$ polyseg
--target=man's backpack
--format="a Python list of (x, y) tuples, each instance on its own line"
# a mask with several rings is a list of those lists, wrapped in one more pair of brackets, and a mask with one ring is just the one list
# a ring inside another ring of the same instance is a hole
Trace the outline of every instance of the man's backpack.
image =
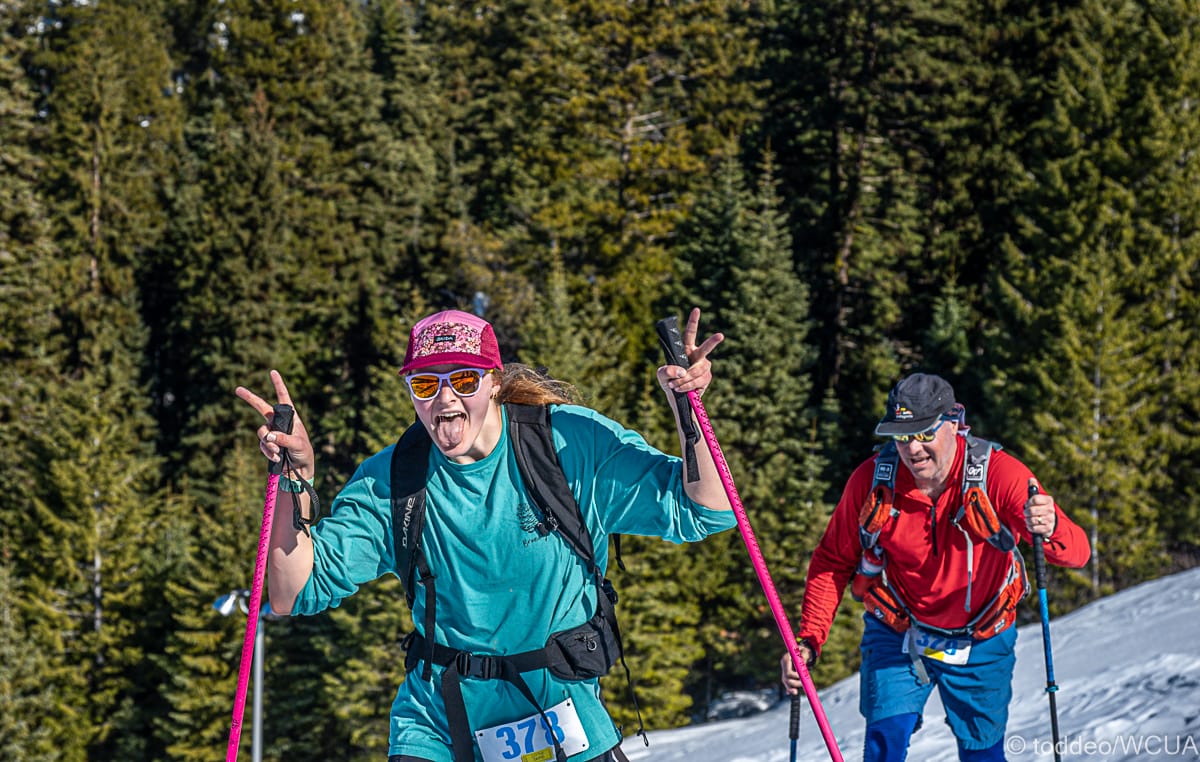
[[(1030, 591), (1023, 559), (1016, 547), (1016, 539), (998, 517), (986, 493), (987, 470), (992, 451), (1002, 448), (997, 443), (967, 435), (967, 449), (961, 490), (962, 503), (951, 521), (967, 538), (969, 555), (975, 541), (982, 541), (1011, 556), (1010, 570), (1001, 588), (968, 624), (955, 630), (938, 628), (918, 621), (886, 579), (886, 558), (877, 545), (880, 532), (899, 512), (893, 505), (895, 477), (900, 458), (893, 440), (882, 445), (876, 459), (872, 488), (859, 516), (859, 534), (864, 553), (851, 588), (853, 596), (863, 602), (869, 612), (898, 632), (904, 632), (911, 625), (949, 637), (971, 637), (979, 640), (988, 638), (1004, 630), (1015, 621), (1017, 605)], [(970, 606), (972, 580), (968, 578), (967, 605)]]

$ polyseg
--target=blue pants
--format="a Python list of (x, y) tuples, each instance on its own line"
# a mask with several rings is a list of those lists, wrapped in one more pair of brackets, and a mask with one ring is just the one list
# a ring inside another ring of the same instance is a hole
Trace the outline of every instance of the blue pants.
[(866, 624), (861, 645), (863, 660), (860, 672), (860, 710), (867, 722), (864, 762), (897, 762), (906, 756), (909, 737), (921, 724), (923, 708), (936, 685), (947, 715), (946, 720), (958, 742), (960, 760), (1004, 760), (1002, 747), (1012, 693), (1011, 681), (1015, 660), (1016, 627), (1011, 628), (987, 640), (973, 642), (967, 662), (959, 666), (919, 656), (930, 682), (922, 682), (911, 656), (903, 650), (905, 638), (870, 616), (864, 616)]

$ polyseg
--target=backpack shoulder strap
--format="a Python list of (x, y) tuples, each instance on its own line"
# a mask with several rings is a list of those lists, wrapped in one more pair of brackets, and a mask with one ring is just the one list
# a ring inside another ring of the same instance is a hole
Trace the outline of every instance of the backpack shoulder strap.
[(897, 514), (893, 501), (896, 470), (899, 460), (898, 451), (894, 442), (890, 440), (879, 447), (874, 469), (872, 486), (866, 502), (859, 512), (859, 539), (864, 551), (872, 551), (877, 543), (880, 532)]
[(984, 540), (1002, 552), (1015, 551), (1016, 538), (1000, 519), (987, 494), (987, 474), (992, 452), (1003, 448), (997, 443), (967, 434), (967, 449), (963, 469), (962, 502), (953, 522), (968, 533), (968, 540), (972, 535)]
[(886, 486), (890, 489), (894, 488), (896, 472), (896, 467), (899, 461), (898, 451), (894, 440), (890, 439), (879, 447), (875, 465), (872, 488), (882, 485)]
[(536, 528), (542, 535), (556, 531), (583, 560), (598, 589), (597, 604), (599, 616), (607, 620), (616, 641), (616, 649), (625, 672), (630, 696), (638, 721), (637, 735), (644, 736), (644, 728), (630, 670), (625, 660), (623, 644), (615, 610), (617, 595), (611, 583), (604, 578), (595, 561), (594, 545), (581, 511), (562, 469), (553, 440), (549, 406), (534, 406), (506, 403), (509, 419), (509, 434), (521, 477), (534, 502), (542, 510), (543, 518)]
[(593, 542), (573, 493), (562, 470), (553, 441), (549, 406), (535, 406), (510, 403), (505, 405), (509, 419), (509, 435), (522, 479), (534, 502), (542, 511), (543, 517), (536, 530), (543, 535), (557, 531), (574, 551), (584, 560), (590, 573), (598, 575)]
[[(390, 481), (393, 528), (393, 544), (396, 572), (400, 578), (410, 612), (414, 604), (416, 575), (426, 590), (424, 631), (431, 635), (425, 642), (423, 679), (431, 679), (432, 655), (437, 607), (436, 578), (430, 570), (421, 547), (421, 539), (426, 513), (426, 485), (430, 450), (432, 442), (423, 424), (418, 420), (406, 430), (394, 447), (390, 467)], [(411, 634), (405, 643), (411, 644)]]
[(432, 442), (423, 424), (418, 421), (411, 425), (400, 438), (393, 450), (390, 466), (391, 505), (393, 524), (393, 539), (396, 570), (404, 588), (406, 600), (411, 608), (413, 601), (413, 577), (420, 555), (420, 544), (426, 509), (426, 484), (429, 454)]
[(963, 476), (963, 492), (965, 493), (972, 487), (978, 487), (986, 492), (986, 481), (989, 462), (992, 451), (1003, 449), (1001, 444), (967, 434), (967, 448)]

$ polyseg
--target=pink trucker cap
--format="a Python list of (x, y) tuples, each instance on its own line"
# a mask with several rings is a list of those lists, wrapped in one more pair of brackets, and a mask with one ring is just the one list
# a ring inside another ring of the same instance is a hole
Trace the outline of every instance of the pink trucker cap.
[(486, 321), (474, 315), (456, 310), (448, 310), (428, 316), (413, 326), (405, 359), (399, 374), (406, 375), (418, 369), (444, 364), (463, 364), (486, 369), (503, 369), (497, 341), (492, 326)]

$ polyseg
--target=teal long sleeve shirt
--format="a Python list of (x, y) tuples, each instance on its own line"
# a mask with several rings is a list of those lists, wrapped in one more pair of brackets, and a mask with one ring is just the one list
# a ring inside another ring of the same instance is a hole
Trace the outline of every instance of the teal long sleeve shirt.
[[(428, 463), (427, 512), (422, 540), (427, 562), (438, 579), (435, 641), (455, 649), (484, 654), (514, 654), (542, 647), (550, 634), (582, 624), (595, 613), (597, 591), (582, 561), (557, 534), (540, 535), (535, 528), (540, 515), (521, 480), (509, 438), (506, 414), (500, 440), (491, 455), (472, 464), (455, 464), (433, 446)], [(675, 543), (696, 541), (737, 524), (733, 512), (708, 509), (693, 502), (683, 490), (681, 460), (652, 448), (637, 434), (584, 407), (557, 404), (550, 409), (557, 456), (593, 539), (599, 569), (607, 568), (609, 533), (656, 536)], [(294, 607), (295, 614), (312, 614), (339, 604), (362, 584), (395, 571), (390, 484), (391, 446), (364, 461), (333, 503), (331, 515), (313, 528), (314, 568)], [(440, 688), (442, 668), (434, 666), (432, 682), (411, 673), (400, 686), (391, 710), (389, 755), (405, 754), (440, 762), (451, 762), (450, 739)], [(544, 708), (571, 698), (588, 738), (588, 749), (571, 757), (572, 761), (590, 759), (617, 744), (621, 737), (600, 701), (598, 680), (564, 681), (543, 670), (523, 675)], [(514, 686), (503, 681), (464, 679), (462, 688), (472, 731), (524, 718), (536, 711)], [(424, 589), (417, 584), (412, 616), (417, 629), (423, 631)]]

